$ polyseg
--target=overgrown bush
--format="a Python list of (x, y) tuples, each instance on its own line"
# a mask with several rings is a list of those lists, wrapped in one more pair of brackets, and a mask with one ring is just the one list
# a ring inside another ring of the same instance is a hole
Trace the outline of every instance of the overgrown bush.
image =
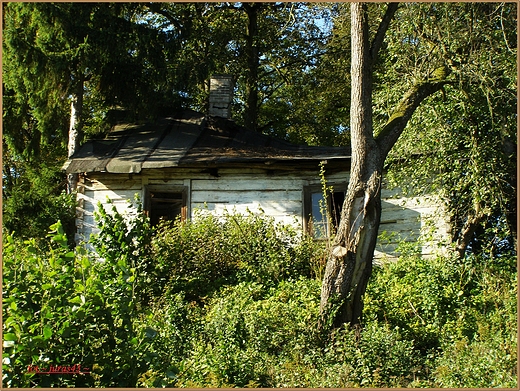
[(193, 341), (199, 337), (203, 327), (202, 320), (203, 309), (196, 302), (188, 302), (183, 292), (173, 294), (168, 292), (159, 300), (154, 303), (140, 319), (141, 326), (152, 332), (149, 348), (150, 358), (148, 370), (140, 375), (136, 386), (155, 387), (162, 387), (175, 386), (179, 377), (186, 371), (186, 358), (191, 350)]
[(193, 220), (184, 222), (177, 221), (172, 224), (165, 224), (160, 227), (153, 241), (154, 258), (159, 265), (168, 265), (169, 289), (175, 291), (184, 291), (196, 300), (218, 290), (221, 286), (248, 281), (253, 281), (271, 286), (281, 281), (299, 276), (311, 276), (318, 268), (323, 256), (323, 247), (307, 237), (303, 237), (293, 227), (276, 223), (272, 217), (250, 213), (249, 215), (228, 214), (223, 217), (218, 217), (200, 211)]
[[(4, 234), (3, 318), (4, 322), (4, 384), (13, 387), (57, 386), (118, 387), (432, 387), (516, 387), (516, 272), (514, 256), (469, 256), (462, 260), (447, 256), (425, 259), (412, 251), (403, 251), (399, 260), (376, 267), (365, 297), (364, 323), (360, 329), (340, 328), (326, 338), (317, 332), (321, 280), (315, 277), (323, 259), (323, 248), (290, 228), (277, 225), (271, 219), (253, 215), (218, 218), (203, 214), (193, 221), (161, 226), (155, 235), (143, 213), (127, 217), (100, 209), (98, 217), (100, 232), (90, 243), (97, 251), (89, 254), (83, 247), (70, 252), (61, 224), (54, 225), (47, 240), (21, 242)], [(50, 376), (28, 372), (28, 365), (50, 366), (81, 364), (91, 374)]]
[[(414, 384), (418, 386), (461, 387), (509, 387), (516, 383), (516, 299), (516, 258), (511, 256), (489, 258), (481, 256), (470, 255), (461, 260), (455, 256), (442, 256), (426, 259), (412, 252), (406, 252), (397, 262), (391, 262), (375, 269), (367, 290), (365, 305), (365, 318), (371, 322), (385, 323), (393, 327), (398, 327), (405, 338), (413, 342), (423, 359)], [(483, 354), (486, 348), (490, 349), (489, 354)]]
[[(372, 322), (366, 325), (361, 334), (347, 328), (336, 331), (328, 344), (323, 348), (316, 327), (318, 321), (320, 286), (319, 281), (302, 277), (294, 281), (283, 281), (273, 288), (254, 282), (242, 282), (235, 286), (225, 288), (208, 303), (198, 319), (190, 317), (199, 326), (196, 333), (194, 326), (187, 335), (191, 343), (180, 342), (184, 349), (184, 357), (174, 354), (162, 357), (170, 366), (149, 374), (147, 386), (166, 385), (180, 387), (315, 387), (406, 386), (412, 381), (420, 356), (414, 347), (413, 341), (404, 339), (398, 329), (390, 329), (389, 325)], [(176, 322), (169, 328), (175, 330), (184, 327), (179, 315), (186, 312), (186, 307), (179, 307), (178, 302), (165, 306), (174, 310)], [(174, 346), (179, 345), (179, 336), (173, 335)]]
[[(135, 295), (135, 275), (121, 263), (100, 262), (90, 258), (80, 248), (75, 252), (69, 250), (61, 223), (56, 223), (52, 228), (47, 246), (32, 240), (17, 242), (11, 235), (5, 235), (3, 259), (4, 263), (3, 290), (4, 347), (3, 362), (4, 384), (13, 387), (54, 386), (135, 386), (138, 375), (146, 370), (149, 361), (145, 347), (150, 337), (150, 330), (134, 322), (138, 315)], [(51, 365), (80, 366), (91, 373), (86, 375), (45, 375), (28, 370), (29, 366), (49, 369)]]
[[(209, 302), (197, 322), (199, 326), (196, 333), (190, 333), (191, 343), (181, 362), (176, 361), (177, 371), (170, 384), (181, 387), (273, 386), (273, 371), (279, 364), (293, 360), (295, 356), (317, 349), (316, 328), (318, 312), (319, 283), (315, 280), (302, 277), (293, 281), (283, 281), (271, 287), (255, 282), (242, 282), (237, 285), (225, 288)], [(166, 377), (164, 372), (161, 377)]]
[[(160, 295), (167, 282), (167, 270), (166, 266), (151, 256), (151, 244), (154, 232), (149, 220), (142, 210), (142, 204), (137, 196), (130, 204), (130, 210), (135, 212), (131, 214), (120, 214), (114, 205), (109, 214), (99, 202), (98, 208), (94, 215), (99, 233), (91, 235), (89, 242), (95, 250), (96, 256), (105, 266), (106, 277), (113, 281), (118, 275), (132, 284), (132, 294), (141, 306), (145, 306), (152, 300)], [(116, 297), (118, 292), (113, 292)]]
[(371, 322), (366, 323), (361, 332), (347, 328), (342, 328), (334, 332), (332, 340), (326, 350), (325, 358), (328, 365), (323, 369), (328, 373), (335, 373), (334, 379), (328, 379), (327, 387), (404, 387), (409, 385), (415, 373), (419, 359), (419, 355), (415, 348), (413, 340), (409, 340), (403, 337), (401, 330), (386, 323)]

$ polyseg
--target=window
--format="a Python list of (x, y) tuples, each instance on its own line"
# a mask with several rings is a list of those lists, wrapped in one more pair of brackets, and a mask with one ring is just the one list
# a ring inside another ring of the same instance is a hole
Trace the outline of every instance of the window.
[(147, 188), (146, 203), (145, 208), (148, 214), (152, 227), (156, 225), (162, 220), (172, 221), (180, 217), (183, 221), (187, 218), (186, 195), (186, 189), (171, 189)]
[(326, 197), (326, 203), (322, 189), (318, 187), (309, 187), (304, 190), (305, 225), (307, 232), (316, 239), (324, 239), (330, 236), (338, 226), (340, 220), (342, 208), (345, 196), (345, 192), (343, 188), (333, 188), (333, 191), (328, 191)]

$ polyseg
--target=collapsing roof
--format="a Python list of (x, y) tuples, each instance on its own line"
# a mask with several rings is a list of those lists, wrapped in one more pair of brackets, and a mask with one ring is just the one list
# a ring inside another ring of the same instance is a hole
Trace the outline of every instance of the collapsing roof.
[(138, 173), (146, 169), (154, 169), (180, 167), (213, 167), (234, 166), (238, 164), (261, 165), (265, 167), (272, 165), (282, 166), (314, 164), (325, 160), (329, 163), (340, 163), (344, 170), (350, 159), (350, 149), (343, 147), (322, 147), (298, 145), (254, 132), (239, 126), (233, 122), (219, 117), (208, 117), (193, 111), (185, 111), (180, 114), (143, 125), (127, 124), (116, 125), (104, 140), (89, 140), (68, 160), (64, 167), (67, 173), (107, 172), (112, 173)]

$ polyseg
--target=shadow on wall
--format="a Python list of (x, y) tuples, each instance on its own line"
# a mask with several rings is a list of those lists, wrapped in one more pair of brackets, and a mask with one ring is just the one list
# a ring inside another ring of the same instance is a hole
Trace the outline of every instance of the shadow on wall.
[(394, 259), (399, 255), (396, 250), (400, 243), (404, 242), (412, 244), (417, 243), (421, 235), (421, 213), (413, 209), (407, 208), (403, 206), (401, 200), (396, 199), (395, 202), (382, 201), (382, 212), (381, 221), (378, 234), (378, 241), (376, 247), (374, 258), (379, 259), (383, 258)]

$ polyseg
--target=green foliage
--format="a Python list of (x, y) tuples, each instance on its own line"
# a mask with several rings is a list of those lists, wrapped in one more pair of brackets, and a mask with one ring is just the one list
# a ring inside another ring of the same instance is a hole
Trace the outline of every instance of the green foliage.
[[(4, 321), (3, 381), (10, 387), (58, 386), (109, 387), (385, 387), (516, 387), (516, 277), (515, 258), (470, 256), (462, 260), (445, 256), (424, 260), (409, 247), (402, 250), (400, 260), (377, 267), (365, 298), (365, 321), (360, 329), (340, 328), (325, 338), (318, 331), (320, 283), (311, 272), (313, 263), (322, 256), (322, 248), (261, 216), (227, 216), (221, 220), (202, 213), (195, 221), (162, 226), (155, 237), (142, 211), (130, 217), (100, 209), (98, 216), (99, 235), (90, 242), (98, 251), (89, 255), (82, 246), (71, 252), (60, 222), (52, 226), (47, 241), (19, 241), (11, 235), (4, 235), (3, 317)], [(75, 365), (92, 372), (84, 375), (48, 375), (29, 373), (28, 366)]]
[[(191, 339), (191, 343), (184, 357), (175, 356), (172, 361), (176, 363), (175, 377), (171, 379), (169, 384), (178, 387), (271, 386), (273, 381), (270, 373), (277, 364), (293, 360), (295, 356), (305, 354), (315, 342), (316, 327), (308, 327), (317, 323), (318, 309), (319, 283), (315, 280), (300, 278), (294, 281), (282, 281), (277, 286), (269, 288), (256, 282), (242, 282), (237, 285), (225, 288), (207, 304), (205, 311), (194, 321), (198, 323), (198, 332), (186, 333)], [(176, 325), (185, 322), (179, 316)], [(163, 371), (163, 379), (168, 376)]]
[(159, 228), (152, 245), (155, 259), (161, 265), (168, 265), (169, 289), (176, 291), (182, 290), (196, 295), (191, 298), (201, 298), (209, 294), (223, 285), (245, 281), (255, 281), (269, 286), (289, 278), (300, 275), (310, 276), (317, 268), (321, 259), (321, 247), (309, 238), (303, 237), (292, 227), (276, 224), (273, 218), (263, 215), (250, 214), (246, 216), (235, 214), (228, 214), (221, 218), (201, 212), (191, 221), (166, 224)]
[[(415, 193), (440, 192), (447, 201), (452, 221), (454, 241), (460, 240), (461, 229), (474, 215), (480, 218), (473, 239), (468, 245), (468, 251), (483, 252), (500, 242), (499, 251), (513, 252), (516, 234), (516, 143), (517, 135), (516, 112), (516, 49), (510, 43), (516, 40), (516, 4), (475, 4), (423, 4), (417, 7), (410, 4), (402, 7), (397, 17), (398, 27), (389, 31), (389, 48), (385, 63), (389, 65), (399, 61), (399, 67), (385, 67), (385, 85), (393, 88), (381, 91), (376, 98), (377, 102), (391, 102), (398, 97), (393, 93), (396, 83), (403, 78), (403, 71), (410, 68), (430, 72), (440, 64), (450, 65), (452, 83), (440, 94), (431, 98), (430, 103), (419, 107), (408, 127), (391, 153), (387, 162), (390, 169), (388, 180)], [(382, 116), (389, 104), (378, 104), (376, 110)], [(425, 20), (436, 20), (431, 26)], [(403, 46), (402, 41), (411, 41)]]
[(489, 335), (485, 341), (476, 341), (470, 342), (466, 339), (462, 339), (449, 346), (437, 360), (434, 375), (435, 381), (439, 387), (456, 388), (464, 387), (481, 388), (489, 388), (500, 387), (515, 388), (517, 384), (517, 374), (515, 369), (517, 365), (517, 355), (515, 350), (516, 344), (516, 336), (509, 335), (504, 341), (504, 336), (500, 333), (496, 335)]
[[(58, 386), (129, 386), (135, 383), (139, 374), (147, 364), (148, 358), (144, 349), (150, 337), (144, 328), (136, 327), (134, 319), (138, 317), (132, 282), (128, 277), (127, 270), (122, 264), (111, 265), (90, 259), (80, 247), (74, 252), (69, 250), (62, 226), (58, 223), (52, 226), (48, 245), (38, 244), (32, 239), (20, 244), (10, 235), (6, 235), (4, 243), (3, 309), (4, 329), (3, 380), (9, 387)], [(45, 375), (27, 372), (30, 364), (42, 369), (57, 365), (71, 365), (80, 364), (84, 371), (91, 370), (91, 375)]]
[[(168, 75), (165, 55), (174, 53), (178, 42), (166, 36), (166, 32), (146, 24), (145, 12), (139, 4), (77, 3), (13, 3), (6, 5), (3, 48), (3, 82), (7, 97), (5, 104), (7, 114), (4, 131), (9, 148), (26, 156), (38, 156), (40, 147), (52, 144), (66, 146), (71, 97), (79, 94), (83, 96), (82, 120), (87, 132), (97, 133), (104, 125), (104, 118), (110, 108), (120, 104), (135, 113), (157, 114), (157, 109), (167, 102), (171, 103), (175, 99), (171, 95), (171, 79)], [(149, 97), (149, 101), (143, 100), (143, 96)]]
[[(52, 247), (40, 248), (34, 239), (19, 243), (10, 235), (5, 235), (3, 251), (3, 310), (4, 344), (3, 363), (4, 383), (9, 386), (28, 387), (35, 384), (37, 375), (27, 373), (27, 366), (33, 364), (37, 365), (58, 364), (65, 362), (76, 362), (83, 354), (83, 347), (76, 349), (83, 344), (85, 330), (81, 328), (85, 316), (83, 299), (87, 288), (82, 280), (83, 265), (75, 263), (75, 254), (68, 249), (61, 225), (54, 226)], [(90, 380), (86, 378), (68, 379), (57, 379), (58, 384), (70, 384), (87, 385)], [(51, 379), (45, 378), (41, 385), (50, 386)], [(81, 361), (86, 366), (92, 365), (91, 360)], [(102, 335), (93, 335), (94, 339)], [(82, 290), (77, 289), (81, 283)], [(79, 310), (83, 303), (83, 311)]]
[(416, 372), (416, 367), (419, 361), (419, 355), (415, 348), (413, 340), (405, 338), (398, 327), (384, 322), (367, 322), (361, 332), (342, 328), (334, 332), (331, 342), (325, 350), (325, 360), (334, 370), (335, 375), (328, 386), (343, 387), (403, 387), (408, 385)]
[[(426, 344), (420, 347), (425, 351), (438, 347), (441, 331), (452, 314), (460, 310), (464, 306), (463, 295), (464, 276), (459, 276), (456, 269), (436, 259), (424, 259), (412, 254), (412, 256), (402, 256), (397, 263), (390, 263), (381, 269), (375, 269), (372, 281), (369, 285), (365, 306), (367, 316), (374, 316), (379, 320), (387, 321), (401, 328), (407, 337)], [(471, 329), (466, 332), (471, 333)]]
[(155, 302), (145, 311), (146, 315), (142, 317), (141, 321), (145, 326), (151, 338), (149, 350), (150, 354), (149, 369), (140, 375), (137, 381), (137, 386), (156, 387), (174, 386), (181, 375), (187, 369), (185, 359), (192, 345), (192, 341), (199, 336), (203, 327), (201, 320), (202, 309), (194, 302), (187, 301), (183, 292), (177, 293), (166, 292), (160, 299)]
[(3, 223), (4, 229), (21, 238), (44, 238), (50, 225), (58, 220), (62, 222), (68, 234), (72, 233), (75, 225), (75, 196), (65, 193), (65, 179), (63, 174), (55, 164), (48, 164), (43, 162), (39, 164), (15, 163), (7, 157), (4, 161), (4, 167), (8, 172), (4, 171), (3, 204)]
[[(482, 257), (470, 256), (463, 260), (447, 257), (424, 259), (416, 254), (403, 255), (398, 261), (376, 269), (367, 289), (365, 312), (369, 321), (384, 322), (398, 327), (404, 338), (412, 341), (424, 359), (419, 379), (434, 369), (430, 380), (416, 385), (451, 387), (469, 387), (512, 386), (516, 381), (515, 367), (516, 357), (516, 258), (510, 257), (489, 259)], [(481, 353), (487, 348), (491, 349), (489, 356)], [(488, 375), (480, 376), (485, 371)]]
[[(135, 212), (133, 216), (125, 215), (118, 212), (115, 206), (112, 206), (112, 210), (109, 214), (100, 202), (94, 216), (100, 232), (91, 236), (90, 241), (98, 257), (102, 260), (102, 264), (106, 266), (105, 271), (112, 279), (121, 278), (129, 283), (132, 288), (131, 295), (144, 305), (160, 294), (165, 283), (163, 263), (156, 263), (150, 256), (152, 236), (154, 232), (147, 217), (142, 211), (142, 206), (137, 196), (131, 203)], [(117, 291), (113, 291), (114, 295), (117, 296)], [(113, 289), (118, 289), (116, 284)]]

